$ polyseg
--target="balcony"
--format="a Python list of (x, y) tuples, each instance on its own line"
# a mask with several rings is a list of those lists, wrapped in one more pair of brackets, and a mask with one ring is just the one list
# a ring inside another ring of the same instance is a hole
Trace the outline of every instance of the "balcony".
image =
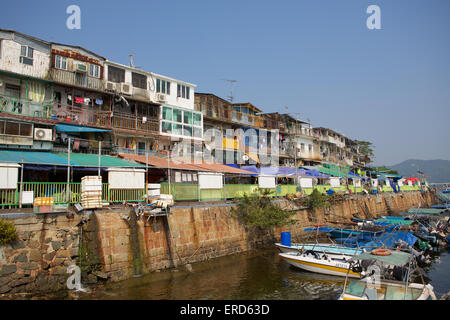
[(233, 111), (232, 114), (232, 121), (237, 122), (241, 124), (244, 124), (254, 126), (260, 128), (264, 128), (264, 120), (262, 117), (254, 115)]
[(52, 119), (64, 122), (73, 123), (78, 125), (82, 125), (104, 127), (114, 129), (122, 129), (157, 134), (159, 133), (159, 123), (156, 118), (146, 119), (141, 116), (136, 116), (128, 114), (115, 112), (94, 110), (86, 108), (82, 108), (68, 105), (56, 104), (57, 105), (53, 108)]
[(102, 80), (98, 78), (91, 77), (85, 74), (77, 73), (59, 69), (54, 69), (54, 68), (50, 70), (50, 78), (56, 82), (79, 87), (97, 90), (104, 91), (104, 85)]
[(7, 113), (22, 116), (26, 116), (40, 118), (51, 118), (52, 106), (50, 102), (41, 104), (25, 99), (20, 99), (3, 96), (0, 95), (0, 113)]
[(129, 130), (139, 131), (148, 133), (159, 134), (159, 122), (156, 118), (152, 119), (145, 119), (142, 117), (125, 114), (122, 114), (115, 112), (111, 118), (111, 124), (110, 124), (112, 128), (117, 128)]

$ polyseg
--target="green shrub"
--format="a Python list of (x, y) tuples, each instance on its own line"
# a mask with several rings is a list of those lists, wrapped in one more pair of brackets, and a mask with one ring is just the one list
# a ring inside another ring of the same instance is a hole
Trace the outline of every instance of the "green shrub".
[(305, 205), (309, 208), (311, 209), (325, 207), (330, 207), (329, 197), (325, 194), (323, 194), (316, 189), (314, 189), (311, 195), (307, 197)]
[(3, 220), (5, 219), (0, 219), (0, 245), (2, 245), (15, 241), (17, 238), (17, 234), (16, 229), (13, 223), (9, 221)]
[(244, 194), (244, 197), (239, 199), (235, 199), (236, 204), (236, 208), (232, 207), (231, 211), (234, 217), (241, 219), (246, 226), (257, 227), (264, 229), (275, 227), (278, 227), (289, 224), (293, 224), (297, 221), (290, 218), (297, 212), (293, 211), (283, 210), (280, 206), (272, 202), (270, 198), (271, 191), (266, 190), (261, 192), (261, 196)]

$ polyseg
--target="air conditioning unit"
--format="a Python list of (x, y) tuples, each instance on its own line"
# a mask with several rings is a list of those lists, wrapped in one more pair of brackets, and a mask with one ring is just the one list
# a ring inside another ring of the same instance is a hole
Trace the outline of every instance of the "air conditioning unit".
[(87, 73), (87, 65), (81, 63), (78, 63), (74, 64), (74, 71), (76, 72), (83, 73)]
[(121, 93), (129, 95), (133, 94), (132, 93), (132, 88), (130, 84), (126, 83), (121, 83)]
[(52, 135), (53, 131), (52, 129), (36, 128), (34, 130), (34, 138), (35, 140), (44, 141), (52, 141)]
[(166, 95), (164, 94), (158, 93), (157, 96), (157, 100), (160, 102), (165, 102), (166, 100)]
[(111, 82), (107, 82), (106, 85), (106, 90), (111, 91), (115, 91), (116, 89), (116, 83)]

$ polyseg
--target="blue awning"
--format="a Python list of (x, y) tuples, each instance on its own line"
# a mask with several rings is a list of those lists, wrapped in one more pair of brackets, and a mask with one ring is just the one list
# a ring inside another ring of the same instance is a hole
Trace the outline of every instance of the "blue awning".
[(108, 132), (112, 130), (94, 128), (90, 127), (73, 125), (61, 124), (57, 124), (55, 127), (57, 132), (67, 132), (71, 133), (88, 132)]

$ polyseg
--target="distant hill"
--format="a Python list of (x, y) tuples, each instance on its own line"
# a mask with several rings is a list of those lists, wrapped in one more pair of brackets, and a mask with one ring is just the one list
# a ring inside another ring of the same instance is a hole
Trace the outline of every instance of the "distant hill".
[(424, 173), (426, 178), (428, 182), (437, 183), (441, 183), (446, 182), (450, 183), (450, 160), (422, 160), (410, 159), (395, 165), (387, 166), (389, 168), (398, 171), (399, 174), (403, 176), (417, 176), (417, 171), (419, 170)]

